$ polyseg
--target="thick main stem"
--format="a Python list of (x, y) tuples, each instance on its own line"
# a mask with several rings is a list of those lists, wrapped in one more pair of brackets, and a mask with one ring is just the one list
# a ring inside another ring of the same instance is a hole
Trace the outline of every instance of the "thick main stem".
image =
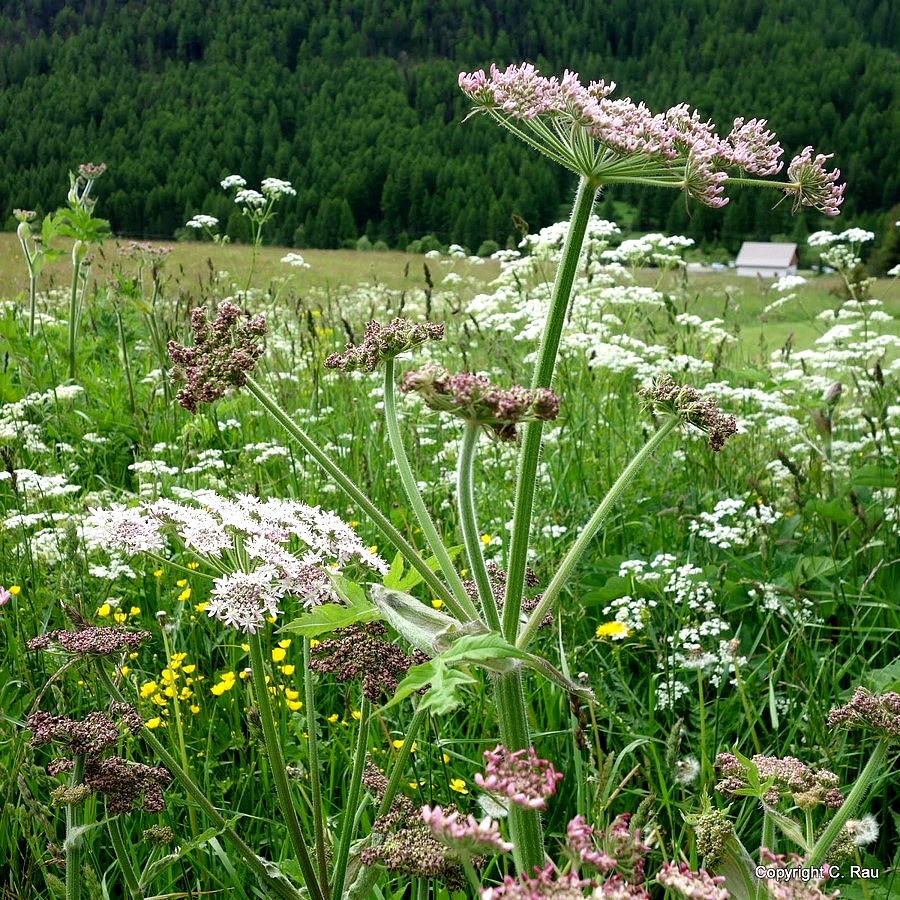
[(481, 426), (467, 421), (460, 447), (457, 474), (457, 496), (460, 527), (469, 564), (477, 589), (479, 598), (487, 624), (492, 631), (500, 632), (500, 620), (489, 576), (485, 564), (477, 524), (474, 496), (473, 472), (475, 451)]
[(384, 392), (384, 407), (386, 427), (392, 452), (404, 490), (430, 550), (437, 561), (443, 575), (453, 594), (453, 602), (447, 602), (447, 606), (458, 617), (464, 621), (478, 618), (477, 611), (466, 593), (460, 577), (432, 520), (419, 490), (404, 447), (398, 423), (395, 399), (394, 360), (389, 358), (385, 361)]
[(813, 847), (805, 864), (811, 867), (817, 867), (823, 863), (828, 852), (845, 824), (854, 814), (870, 788), (872, 783), (883, 768), (887, 756), (889, 743), (887, 738), (880, 739), (866, 765), (854, 784), (850, 792)]
[[(555, 368), (559, 345), (583, 242), (598, 187), (590, 180), (582, 176), (577, 192), (559, 267), (557, 272), (549, 309), (533, 375), (532, 388), (550, 388)], [(523, 591), (535, 488), (543, 422), (535, 421), (524, 426), (518, 466), (513, 524), (511, 536), (502, 624), (504, 637), (510, 642), (515, 642)]]
[[(495, 684), (495, 698), (498, 706), (501, 741), (504, 747), (512, 751), (530, 747), (530, 737), (523, 688), (521, 667), (517, 666), (513, 671), (496, 676)], [(533, 875), (535, 867), (539, 868), (544, 865), (543, 833), (539, 813), (535, 810), (524, 808), (514, 803), (510, 803), (508, 818), (517, 871), (521, 874)]]
[(249, 636), (251, 668), (256, 699), (270, 772), (274, 781), (281, 812), (288, 830), (290, 841), (303, 875), (308, 892), (314, 900), (324, 900), (302, 832), (291, 793), (271, 706), (261, 639), (257, 632)]
[(332, 480), (341, 489), (369, 516), (384, 538), (400, 552), (407, 563), (417, 571), (430, 590), (450, 607), (456, 605), (453, 595), (429, 567), (416, 550), (393, 525), (390, 521), (363, 492), (291, 418), (267, 391), (249, 376), (245, 382), (248, 389), (266, 411), (270, 414)]
[(551, 611), (560, 593), (568, 581), (574, 568), (630, 483), (648, 461), (659, 446), (679, 424), (678, 418), (673, 416), (658, 429), (635, 456), (613, 484), (564, 557), (537, 605), (530, 615), (518, 638), (517, 645), (521, 650), (527, 648), (542, 620)]

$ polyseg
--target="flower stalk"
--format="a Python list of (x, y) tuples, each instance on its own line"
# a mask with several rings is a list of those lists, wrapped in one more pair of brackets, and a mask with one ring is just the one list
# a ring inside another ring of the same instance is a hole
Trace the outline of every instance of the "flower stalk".
[(470, 421), (466, 423), (460, 447), (457, 474), (457, 495), (460, 526), (468, 560), (487, 625), (494, 631), (500, 633), (501, 625), (496, 603), (483, 555), (476, 518), (473, 477), (474, 456), (480, 429), (477, 423)]
[(136, 871), (133, 865), (122, 830), (120, 817), (116, 815), (110, 815), (108, 821), (108, 830), (116, 858), (119, 865), (129, 900), (143, 900), (144, 894)]
[(288, 830), (290, 841), (303, 875), (307, 890), (312, 900), (325, 900), (318, 878), (312, 864), (291, 793), (271, 706), (261, 639), (259, 632), (249, 634), (251, 670), (265, 748), (281, 811)]
[(332, 896), (341, 899), (347, 874), (350, 846), (356, 821), (355, 815), (359, 802), (371, 716), (371, 703), (364, 694), (361, 699), (359, 724), (355, 749), (353, 766), (347, 798), (344, 807), (344, 814), (340, 842), (335, 861), (334, 874), (332, 886)]
[(631, 482), (651, 458), (656, 450), (679, 424), (679, 420), (673, 416), (665, 421), (635, 456), (619, 476), (567, 552), (542, 596), (541, 600), (530, 614), (518, 637), (517, 646), (521, 649), (527, 649), (543, 618), (552, 611), (560, 593), (567, 583), (576, 565)]
[(429, 567), (421, 556), (388, 519), (349, 477), (345, 474), (287, 413), (268, 392), (251, 377), (247, 376), (246, 387), (260, 404), (303, 449), (330, 478), (369, 516), (384, 538), (400, 551), (407, 563), (418, 572), (429, 589), (452, 608), (456, 605), (454, 596)]
[(319, 882), (324, 885), (328, 883), (328, 875), (323, 814), (319, 761), (314, 678), (310, 671), (310, 638), (303, 637), (304, 690), (304, 700), (306, 709), (311, 797), (314, 821), (316, 859), (319, 875)]
[(445, 601), (449, 609), (462, 621), (478, 619), (477, 611), (466, 593), (460, 577), (434, 524), (421, 496), (404, 447), (397, 417), (395, 394), (394, 361), (392, 357), (384, 360), (384, 407), (386, 427), (393, 456), (405, 492), (430, 550), (438, 562), (442, 573), (453, 594), (452, 599)]
[(805, 864), (811, 867), (820, 866), (825, 860), (828, 853), (847, 821), (852, 818), (876, 778), (883, 770), (890, 744), (890, 738), (884, 737), (879, 740), (866, 764), (843, 803), (838, 809), (812, 848)]

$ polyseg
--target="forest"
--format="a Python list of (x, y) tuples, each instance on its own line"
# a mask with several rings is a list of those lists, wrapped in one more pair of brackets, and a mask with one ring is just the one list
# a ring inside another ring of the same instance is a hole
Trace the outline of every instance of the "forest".
[[(617, 82), (616, 96), (642, 99), (655, 111), (685, 101), (726, 130), (736, 116), (767, 118), (789, 158), (809, 141), (833, 158), (849, 185), (841, 221), (880, 230), (900, 196), (896, 149), (900, 144), (900, 12), (890, 0), (832, 0), (815, 5), (801, 0), (651, 0), (637, 5), (629, 0), (513, 0), (479, 3), (469, 0), (228, 0), (176, 0), (163, 4), (140, 0), (4, 0), (0, 5), (0, 221), (12, 231), (14, 207), (48, 212), (64, 201), (68, 171), (88, 160), (109, 165), (98, 190), (99, 210), (117, 234), (138, 238), (185, 237), (184, 223), (197, 212), (217, 216), (231, 239), (246, 239), (247, 222), (218, 183), (229, 174), (241, 174), (252, 188), (267, 176), (288, 179), (298, 194), (283, 204), (267, 239), (285, 246), (329, 248), (352, 245), (362, 236), (398, 249), (427, 234), (477, 250), (487, 241), (509, 246), (524, 228), (535, 229), (566, 216), (575, 179), (483, 121), (461, 124), (469, 109), (456, 84), (459, 71), (530, 60), (548, 75), (577, 70), (585, 81), (600, 78)], [(627, 228), (683, 233), (709, 248), (735, 249), (741, 241), (784, 235), (799, 241), (828, 222), (815, 212), (796, 217), (761, 191), (737, 196), (723, 213), (686, 204), (681, 193), (618, 188), (601, 201), (598, 212), (613, 219), (628, 210)]]

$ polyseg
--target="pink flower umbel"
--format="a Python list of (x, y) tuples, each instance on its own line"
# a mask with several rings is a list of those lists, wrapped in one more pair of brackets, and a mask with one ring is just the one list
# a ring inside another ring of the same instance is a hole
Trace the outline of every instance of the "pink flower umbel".
[(657, 875), (657, 882), (678, 896), (698, 900), (728, 900), (729, 894), (727, 890), (721, 886), (725, 881), (724, 876), (712, 876), (703, 869), (695, 872), (685, 863), (664, 863)]
[(479, 823), (472, 814), (463, 819), (457, 810), (445, 811), (439, 806), (432, 808), (426, 805), (421, 808), (422, 819), (428, 824), (436, 838), (459, 855), (468, 857), (489, 852), (498, 853), (510, 852), (513, 848), (512, 844), (504, 840), (499, 831), (497, 822), (488, 817), (483, 818)]
[(631, 182), (678, 188), (707, 206), (722, 207), (729, 201), (723, 195), (725, 183), (770, 184), (793, 196), (796, 204), (814, 207), (827, 215), (836, 215), (843, 198), (843, 185), (837, 185), (838, 170), (828, 173), (823, 169), (827, 156), (813, 156), (809, 147), (789, 165), (787, 183), (758, 181), (780, 171), (783, 151), (763, 119), (735, 119), (732, 129), (724, 138), (717, 134), (711, 122), (703, 120), (684, 103), (657, 114), (630, 99), (611, 100), (616, 84), (596, 81), (583, 86), (577, 74), (567, 70), (561, 79), (543, 77), (533, 65), (510, 65), (504, 72), (493, 65), (488, 74), (482, 70), (458, 75), (460, 88), (472, 100), (474, 111), (488, 114), (525, 142), (567, 168), (594, 181), (596, 185)]
[(862, 687), (858, 687), (849, 702), (843, 706), (830, 711), (826, 720), (830, 727), (841, 726), (851, 729), (859, 728), (872, 731), (880, 735), (896, 739), (900, 738), (900, 693), (890, 692), (880, 695), (874, 695)]
[(475, 774), (474, 779), (478, 786), (489, 792), (506, 796), (514, 803), (525, 808), (543, 810), (546, 806), (546, 799), (555, 794), (557, 782), (564, 776), (555, 770), (549, 761), (538, 758), (532, 747), (512, 752), (499, 744), (492, 750), (483, 752), (486, 764), (485, 775)]

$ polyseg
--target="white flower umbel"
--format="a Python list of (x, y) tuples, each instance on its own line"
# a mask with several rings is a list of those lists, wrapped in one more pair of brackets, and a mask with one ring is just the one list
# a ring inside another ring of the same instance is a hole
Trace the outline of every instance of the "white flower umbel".
[(172, 534), (178, 544), (191, 551), (216, 572), (207, 614), (238, 630), (252, 634), (280, 614), (279, 605), (285, 597), (296, 597), (308, 606), (334, 599), (329, 575), (354, 562), (384, 575), (388, 568), (385, 562), (367, 548), (348, 525), (333, 513), (298, 502), (273, 498), (264, 501), (246, 494), (228, 498), (206, 489), (177, 500), (162, 498), (130, 508), (117, 503), (107, 510), (93, 510), (88, 523), (93, 543), (131, 554), (149, 552), (159, 557), (165, 548), (166, 531)]

